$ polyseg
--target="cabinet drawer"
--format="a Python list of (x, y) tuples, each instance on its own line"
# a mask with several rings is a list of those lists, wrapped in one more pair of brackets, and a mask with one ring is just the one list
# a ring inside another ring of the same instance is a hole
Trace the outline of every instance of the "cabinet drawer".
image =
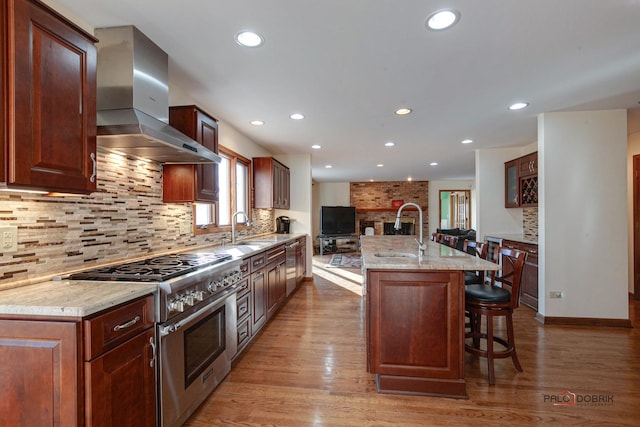
[(237, 332), (237, 345), (238, 349), (242, 348), (249, 340), (251, 337), (250, 330), (251, 332), (250, 326), (250, 322), (251, 318), (247, 317), (244, 321), (238, 323)]
[(248, 259), (244, 259), (240, 267), (240, 272), (241, 272), (243, 277), (248, 276), (250, 272), (250, 258), (246, 258)]
[(285, 249), (284, 245), (282, 245), (275, 248), (271, 249), (266, 252), (267, 264), (268, 264), (285, 257)]
[(246, 293), (245, 295), (237, 299), (237, 314), (238, 324), (240, 324), (242, 319), (246, 317), (250, 314), (250, 306), (251, 308), (250, 299), (250, 293)]
[(111, 349), (124, 342), (144, 330), (153, 326), (154, 322), (154, 297), (150, 295), (145, 297), (99, 314), (95, 317), (84, 320), (84, 336), (85, 360), (90, 360)]
[(525, 243), (508, 240), (503, 240), (503, 246), (510, 249), (515, 249), (520, 251), (524, 251), (531, 255), (535, 255), (537, 257), (538, 250), (538, 246), (534, 244)]
[(258, 271), (266, 265), (266, 256), (265, 258), (266, 253), (262, 253), (251, 257), (250, 260), (250, 269), (251, 273)]
[(246, 294), (250, 292), (249, 279), (249, 277), (247, 277), (243, 279), (236, 285), (237, 290), (238, 288), (237, 295), (237, 299), (239, 299)]

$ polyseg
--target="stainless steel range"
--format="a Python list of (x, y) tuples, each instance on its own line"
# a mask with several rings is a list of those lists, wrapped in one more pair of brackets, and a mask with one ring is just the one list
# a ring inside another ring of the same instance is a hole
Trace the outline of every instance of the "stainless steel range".
[(158, 282), (159, 296), (156, 311), (158, 350), (158, 373), (159, 425), (164, 426), (181, 426), (231, 370), (231, 360), (237, 349), (236, 320), (236, 294), (242, 276), (240, 269), (242, 261), (225, 254), (208, 253), (176, 254), (150, 258), (73, 274), (70, 279)]

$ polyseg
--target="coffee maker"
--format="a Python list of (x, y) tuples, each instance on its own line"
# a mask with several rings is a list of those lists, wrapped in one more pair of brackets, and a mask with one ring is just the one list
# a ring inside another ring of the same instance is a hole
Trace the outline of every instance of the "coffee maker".
[(284, 216), (280, 216), (276, 218), (276, 233), (281, 234), (289, 234), (290, 230), (290, 221), (289, 217)]

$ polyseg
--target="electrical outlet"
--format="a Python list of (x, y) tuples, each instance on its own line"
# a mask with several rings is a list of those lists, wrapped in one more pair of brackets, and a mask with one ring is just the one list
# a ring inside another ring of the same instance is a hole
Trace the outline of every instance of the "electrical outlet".
[(563, 297), (563, 293), (560, 291), (550, 291), (549, 293), (549, 297), (552, 299), (558, 299)]
[(9, 253), (17, 251), (17, 226), (0, 226), (0, 253)]

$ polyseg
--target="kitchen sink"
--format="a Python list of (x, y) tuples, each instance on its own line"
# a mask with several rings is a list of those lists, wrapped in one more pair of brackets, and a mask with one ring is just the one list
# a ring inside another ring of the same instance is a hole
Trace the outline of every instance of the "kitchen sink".
[(378, 252), (380, 253), (376, 253), (373, 255), (377, 257), (390, 258), (402, 257), (405, 258), (417, 258), (417, 254), (398, 252)]

